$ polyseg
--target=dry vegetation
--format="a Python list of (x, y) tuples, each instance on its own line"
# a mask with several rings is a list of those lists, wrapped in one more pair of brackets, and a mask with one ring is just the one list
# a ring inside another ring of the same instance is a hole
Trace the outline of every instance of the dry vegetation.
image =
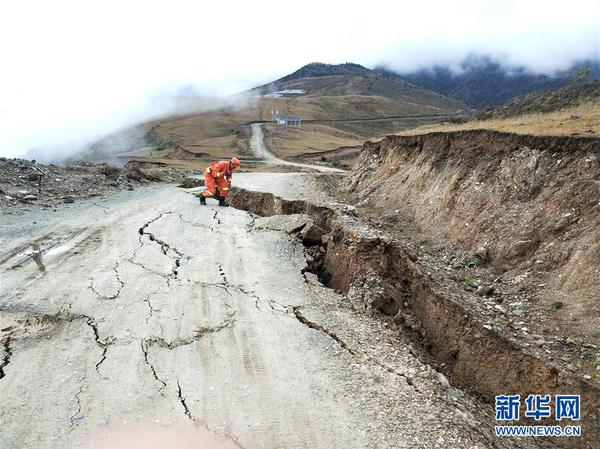
[(325, 125), (311, 124), (303, 125), (299, 128), (293, 127), (282, 127), (271, 124), (269, 124), (264, 127), (266, 144), (275, 154), (285, 157), (292, 157), (307, 153), (320, 152), (342, 147), (347, 147), (361, 145), (365, 139), (360, 136)]
[(506, 118), (501, 118), (481, 120), (474, 120), (460, 124), (455, 124), (446, 122), (434, 125), (426, 125), (398, 133), (400, 135), (416, 135), (434, 132), (443, 132), (480, 129), (487, 129), (506, 132), (510, 132), (525, 135), (574, 136), (600, 137), (600, 100), (595, 100), (577, 106), (549, 113), (535, 113)]
[[(388, 134), (430, 123), (432, 118), (404, 118), (404, 116), (425, 116), (449, 114), (465, 107), (460, 102), (420, 88), (395, 77), (386, 76), (358, 66), (357, 73), (343, 71), (334, 76), (328, 72), (322, 75), (296, 78), (253, 90), (236, 107), (222, 108), (217, 111), (190, 113), (153, 121), (139, 126), (131, 133), (135, 138), (114, 139), (90, 151), (88, 158), (92, 160), (105, 160), (115, 155), (144, 160), (157, 158), (162, 162), (180, 159), (225, 158), (237, 155), (249, 160), (253, 158), (248, 147), (250, 131), (246, 123), (254, 121), (271, 122), (275, 111), (280, 115), (295, 115), (305, 120), (338, 120), (395, 117), (393, 120), (312, 124), (304, 123), (301, 129), (267, 127), (267, 146), (281, 157), (296, 157), (304, 153), (313, 153), (358, 145), (367, 139), (378, 139)], [(278, 89), (303, 89), (307, 94), (278, 97), (266, 97), (261, 95)], [(114, 141), (136, 142), (114, 152)], [(187, 103), (193, 106), (193, 99), (188, 99)], [(340, 70), (334, 67), (333, 74)]]

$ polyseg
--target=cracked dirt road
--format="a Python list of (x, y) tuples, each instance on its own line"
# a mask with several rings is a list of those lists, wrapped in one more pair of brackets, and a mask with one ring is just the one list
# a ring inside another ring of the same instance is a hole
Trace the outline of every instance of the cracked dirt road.
[[(243, 448), (487, 447), (489, 436), (471, 400), (456, 388), (439, 388), (435, 372), (415, 357), (409, 343), (384, 323), (351, 310), (340, 296), (301, 275), (305, 264), (302, 245), (284, 232), (255, 225), (261, 220), (235, 208), (200, 207), (194, 195), (172, 186), (158, 186), (122, 193), (102, 203), (83, 202), (58, 209), (4, 217), (1, 256), (2, 279), (0, 306), (0, 421), (0, 446), (6, 449), (87, 447), (91, 437), (134, 426), (151, 429), (207, 429)], [(272, 182), (284, 182), (280, 174)]]

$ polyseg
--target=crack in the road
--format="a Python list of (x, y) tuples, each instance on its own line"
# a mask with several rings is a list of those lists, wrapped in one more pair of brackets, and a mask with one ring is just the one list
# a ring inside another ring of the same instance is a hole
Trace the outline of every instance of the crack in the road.
[(163, 379), (159, 378), (155, 368), (153, 364), (151, 363), (149, 359), (148, 348), (144, 339), (141, 342), (141, 348), (143, 352), (144, 356), (145, 363), (147, 364), (151, 371), (155, 380), (159, 382), (162, 386), (158, 389), (158, 393), (162, 395), (163, 395), (162, 390), (166, 387), (166, 383)]
[(316, 323), (309, 320), (300, 312), (301, 306), (293, 306), (293, 311), (294, 315), (299, 322), (309, 327), (309, 328), (317, 330), (323, 333), (333, 339), (340, 347), (348, 352), (353, 356), (357, 354), (357, 352), (351, 348), (339, 337), (333, 332)]
[[(255, 292), (247, 289), (241, 285), (231, 284), (227, 282), (215, 283), (200, 282), (196, 280), (195, 284), (199, 284), (205, 286), (214, 286), (222, 289), (230, 296), (232, 296), (231, 290), (250, 297), (254, 300), (256, 309), (260, 311), (259, 302), (265, 302), (269, 305), (270, 309), (274, 312), (286, 313), (288, 306), (284, 305), (272, 300), (260, 298)], [(225, 302), (224, 305), (229, 308), (234, 308)]]
[(362, 356), (365, 360), (373, 363), (379, 366), (388, 372), (397, 376), (404, 378), (408, 385), (414, 388), (416, 391), (421, 392), (415, 385), (411, 377), (403, 373), (396, 370), (390, 366), (364, 353), (356, 350), (352, 348), (334, 332), (326, 328), (321, 325), (307, 319), (300, 311), (301, 306), (294, 306), (293, 311), (294, 315), (299, 322), (326, 335), (332, 339), (343, 349), (353, 356)]
[(154, 308), (150, 300), (151, 296), (157, 293), (157, 290), (153, 292), (149, 293), (143, 301), (148, 305), (149, 311), (149, 312), (145, 320), (146, 324), (149, 324), (149, 320), (152, 318), (154, 311), (159, 310)]
[(99, 376), (100, 374), (100, 367), (107, 357), (108, 347), (114, 343), (115, 339), (112, 337), (101, 339), (99, 333), (97, 321), (92, 317), (84, 314), (72, 314), (71, 309), (72, 303), (64, 303), (56, 314), (50, 315), (46, 314), (41, 316), (33, 316), (40, 325), (47, 322), (51, 323), (70, 322), (78, 320), (83, 320), (91, 329), (93, 333), (95, 343), (101, 350), (100, 360), (95, 365), (95, 369)]
[(116, 293), (108, 296), (100, 293), (94, 286), (94, 279), (90, 277), (90, 283), (88, 287), (91, 291), (101, 299), (109, 300), (113, 300), (118, 298), (121, 292), (125, 285), (125, 282), (122, 280), (118, 271), (119, 261), (114, 263), (113, 269), (117, 282), (119, 283), (119, 287), (117, 289)]
[(211, 231), (212, 232), (220, 233), (220, 231), (216, 230), (211, 226), (201, 223), (193, 222), (183, 217), (183, 214), (179, 213), (176, 214), (179, 216), (181, 222), (190, 226), (194, 227), (207, 229)]
[(256, 220), (256, 216), (254, 214), (250, 214), (249, 212), (251, 219), (251, 220), (246, 226), (246, 232), (249, 233), (253, 232), (255, 225)]
[(2, 345), (4, 348), (4, 356), (0, 364), (0, 379), (4, 378), (6, 374), (4, 370), (7, 365), (8, 367), (12, 355), (12, 351), (10, 345), (11, 340), (11, 336), (9, 335), (4, 341)]
[(108, 347), (114, 343), (114, 339), (109, 338), (102, 340), (100, 338), (97, 324), (93, 318), (86, 316), (81, 316), (87, 318), (86, 323), (92, 330), (94, 334), (94, 338), (96, 343), (102, 350), (101, 358), (95, 365), (96, 372), (100, 375), (99, 369), (101, 364), (106, 360), (107, 356)]
[[(262, 309), (258, 306), (260, 302), (266, 302), (270, 308), (272, 312), (287, 313), (287, 306), (281, 304), (275, 301), (269, 299), (265, 299), (261, 298), (253, 291), (248, 290), (241, 286), (233, 286), (235, 289), (245, 295), (249, 296), (254, 299), (255, 303), (255, 307), (258, 311)], [(274, 306), (280, 307), (278, 308)]]
[(243, 445), (239, 441), (237, 437), (228, 432), (219, 432), (211, 429), (207, 422), (196, 417), (192, 414), (182, 390), (179, 380), (176, 381), (177, 389), (178, 399), (184, 409), (184, 413), (190, 421), (197, 425), (201, 425), (203, 427), (208, 431), (219, 437), (228, 439), (233, 445), (239, 449), (245, 449)]
[[(216, 222), (217, 225), (221, 225), (221, 221), (219, 217), (218, 219), (218, 212), (219, 211), (215, 210), (212, 218), (214, 222), (216, 220), (217, 224)], [(219, 233), (221, 232), (217, 229), (215, 229), (214, 225), (211, 225), (207, 228), (212, 232)]]
[(184, 409), (185, 414), (190, 420), (195, 421), (195, 418), (193, 417), (187, 404), (185, 398), (182, 393), (182, 389), (180, 384), (177, 380), (178, 396), (179, 400), (182, 405)]
[(223, 268), (222, 264), (219, 264), (218, 267), (219, 273), (221, 277), (222, 277), (225, 284), (228, 284), (227, 278), (223, 269)]
[(161, 212), (159, 215), (145, 223), (138, 231), (139, 235), (142, 236), (145, 234), (145, 229), (153, 223), (155, 222), (164, 216), (173, 213), (172, 211), (164, 211), (166, 212)]
[(113, 265), (113, 270), (115, 274), (116, 279), (120, 286), (118, 288), (116, 294), (110, 297), (109, 299), (116, 299), (120, 294), (126, 283), (122, 280), (118, 271), (119, 263), (119, 261), (116, 261), (114, 267)]
[(230, 313), (226, 319), (220, 324), (213, 326), (204, 326), (195, 330), (192, 336), (178, 338), (170, 341), (160, 337), (153, 337), (145, 338), (143, 341), (146, 347), (152, 346), (156, 346), (161, 348), (165, 348), (170, 350), (181, 346), (185, 346), (193, 343), (199, 340), (205, 335), (218, 332), (224, 329), (232, 327), (235, 324), (234, 313)]
[(77, 421), (83, 418), (82, 412), (82, 408), (80, 395), (84, 392), (84, 382), (87, 376), (85, 372), (79, 381), (80, 386), (78, 391), (75, 395), (75, 399), (77, 403), (77, 411), (71, 416), (70, 420), (71, 422), (68, 434), (72, 432), (75, 421)]
[[(144, 243), (142, 239), (143, 236), (147, 236), (150, 241), (156, 243), (160, 246), (162, 254), (174, 260), (174, 266), (172, 267), (170, 275), (162, 277), (174, 278), (177, 279), (178, 273), (182, 258), (187, 257), (184, 253), (175, 247), (160, 239), (154, 234), (146, 230), (150, 225), (166, 215), (175, 213), (171, 211), (167, 211), (162, 213), (158, 216), (144, 224), (143, 226), (138, 229), (140, 246), (134, 252), (132, 256), (129, 260), (133, 263), (140, 266), (145, 269), (152, 271), (143, 265), (144, 264), (134, 262), (133, 260)], [(170, 252), (174, 253), (175, 256), (171, 255)], [(168, 278), (166, 283), (169, 283)]]

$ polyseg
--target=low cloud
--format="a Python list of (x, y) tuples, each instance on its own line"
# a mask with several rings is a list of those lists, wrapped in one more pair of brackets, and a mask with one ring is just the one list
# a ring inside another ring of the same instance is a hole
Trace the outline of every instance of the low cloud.
[(168, 4), (137, 0), (126, 1), (108, 0), (91, 4), (73, 0), (40, 1), (22, 0), (4, 6), (0, 41), (3, 69), (0, 73), (0, 155), (20, 156), (32, 147), (73, 148), (114, 130), (162, 115), (177, 112), (181, 104), (173, 104), (169, 98), (185, 89), (198, 93), (215, 107), (219, 106), (213, 97), (232, 94), (288, 74), (310, 61), (333, 63), (354, 62), (369, 66), (383, 64), (401, 72), (438, 64), (457, 65), (471, 53), (491, 55), (508, 67), (522, 65), (534, 71), (547, 73), (563, 69), (579, 59), (599, 59), (598, 1), (594, 0), (572, 0), (568, 2), (552, 0), (492, 0), (483, 2), (474, 0), (402, 2), (373, 0), (366, 4), (309, 0), (298, 4), (268, 0), (260, 3), (227, 1), (211, 2), (172, 1)]

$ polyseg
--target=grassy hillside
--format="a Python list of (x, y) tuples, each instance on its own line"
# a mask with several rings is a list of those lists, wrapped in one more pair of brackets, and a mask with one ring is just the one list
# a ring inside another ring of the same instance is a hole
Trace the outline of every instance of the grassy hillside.
[[(394, 75), (385, 75), (355, 64), (328, 65), (314, 63), (278, 80), (243, 93), (238, 105), (221, 108), (217, 111), (185, 114), (156, 120), (106, 138), (91, 147), (85, 157), (91, 159), (105, 159), (116, 156), (135, 158), (186, 159), (202, 165), (209, 159), (230, 157), (235, 154), (251, 159), (248, 149), (249, 128), (246, 122), (257, 121), (273, 122), (272, 110), (281, 115), (294, 115), (306, 120), (326, 121), (337, 120), (377, 119), (377, 121), (306, 123), (299, 129), (271, 125), (266, 129), (269, 139), (266, 144), (282, 157), (298, 156), (303, 152), (312, 153), (359, 145), (365, 140), (372, 139), (434, 121), (431, 116), (445, 116), (465, 108), (464, 104), (411, 84)], [(301, 89), (306, 92), (300, 95), (288, 94), (276, 98), (264, 94), (286, 89)]]
[(600, 137), (600, 81), (591, 83), (574, 85), (559, 90), (533, 94), (517, 99), (505, 105), (482, 114), (476, 119), (463, 123), (444, 123), (422, 126), (399, 134), (406, 135), (477, 129), (486, 129), (532, 135)]
[(518, 97), (503, 105), (481, 114), (481, 118), (498, 118), (509, 117), (526, 114), (554, 112), (583, 105), (600, 99), (600, 81), (594, 81), (586, 83), (576, 83), (560, 89), (535, 93), (522, 97)]

